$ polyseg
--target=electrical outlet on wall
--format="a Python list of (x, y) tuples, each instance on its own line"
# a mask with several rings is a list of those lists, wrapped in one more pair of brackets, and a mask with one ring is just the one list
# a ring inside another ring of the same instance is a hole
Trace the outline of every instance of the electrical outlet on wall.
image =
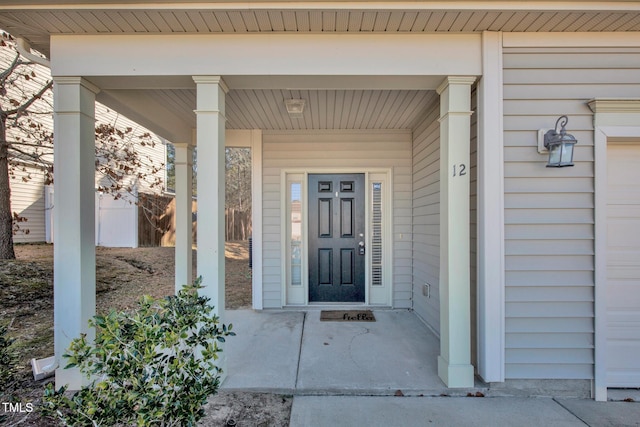
[(422, 293), (424, 297), (430, 298), (431, 297), (430, 292), (430, 284), (426, 283), (425, 284), (422, 289)]

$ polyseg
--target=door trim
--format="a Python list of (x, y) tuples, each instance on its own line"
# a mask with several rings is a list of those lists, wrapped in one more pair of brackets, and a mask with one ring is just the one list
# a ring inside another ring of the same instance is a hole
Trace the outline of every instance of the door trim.
[(594, 383), (592, 389), (592, 397), (599, 401), (607, 401), (607, 383), (606, 379), (607, 363), (606, 349), (607, 341), (607, 320), (606, 316), (607, 306), (607, 193), (607, 146), (609, 142), (640, 137), (640, 127), (636, 126), (640, 118), (640, 104), (637, 99), (593, 99), (588, 104), (594, 114), (594, 181), (595, 221), (594, 225), (595, 233), (595, 275), (595, 302), (594, 306), (595, 340), (595, 354)]
[[(280, 204), (281, 220), (281, 253), (282, 301), (282, 306), (309, 306), (308, 261), (308, 174), (342, 174), (346, 173), (365, 174), (365, 245), (370, 248), (371, 232), (371, 190), (373, 181), (383, 183), (382, 206), (384, 212), (382, 234), (383, 242), (383, 276), (382, 285), (373, 287), (371, 277), (371, 250), (367, 251), (365, 262), (365, 303), (330, 303), (312, 303), (313, 306), (330, 305), (357, 305), (391, 307), (392, 303), (393, 227), (393, 200), (392, 196), (393, 176), (391, 168), (304, 168), (290, 168), (281, 170), (281, 200)], [(290, 222), (291, 214), (289, 203), (289, 189), (292, 182), (301, 183), (302, 230), (301, 279), (301, 286), (293, 286), (291, 282), (291, 226)]]

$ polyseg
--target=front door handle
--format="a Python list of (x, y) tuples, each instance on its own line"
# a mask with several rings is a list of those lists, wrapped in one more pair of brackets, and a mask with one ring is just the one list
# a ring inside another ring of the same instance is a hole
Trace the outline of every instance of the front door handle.
[(365, 255), (365, 243), (362, 241), (361, 241), (358, 243), (359, 247), (359, 255)]

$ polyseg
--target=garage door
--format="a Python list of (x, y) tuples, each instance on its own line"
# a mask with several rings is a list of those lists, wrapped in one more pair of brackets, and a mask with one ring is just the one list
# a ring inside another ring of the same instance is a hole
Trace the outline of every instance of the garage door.
[(607, 157), (608, 180), (607, 233), (608, 254), (607, 259), (608, 274), (607, 289), (607, 387), (640, 387), (640, 141), (635, 144), (623, 144), (609, 145)]

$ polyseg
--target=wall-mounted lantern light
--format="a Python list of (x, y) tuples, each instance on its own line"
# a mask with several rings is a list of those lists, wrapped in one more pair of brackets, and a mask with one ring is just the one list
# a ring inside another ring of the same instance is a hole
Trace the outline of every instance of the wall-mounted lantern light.
[[(549, 130), (544, 134), (544, 147), (548, 150), (549, 156), (547, 167), (559, 167), (574, 166), (573, 161), (573, 156), (574, 146), (577, 142), (574, 136), (566, 133), (565, 127), (568, 122), (568, 116), (560, 116), (556, 122), (555, 129)], [(560, 125), (560, 131), (557, 130)]]

